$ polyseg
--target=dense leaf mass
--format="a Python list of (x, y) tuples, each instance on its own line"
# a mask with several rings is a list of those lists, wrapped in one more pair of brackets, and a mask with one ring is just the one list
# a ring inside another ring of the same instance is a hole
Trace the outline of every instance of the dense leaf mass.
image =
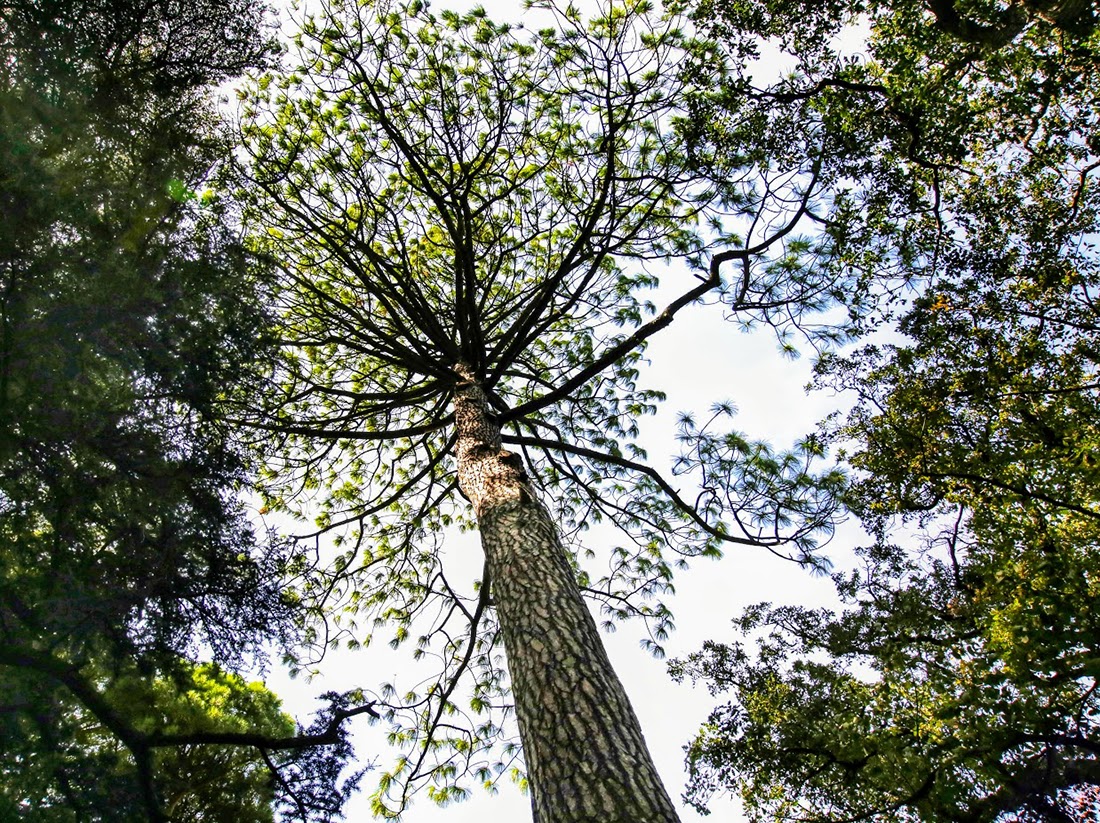
[[(1018, 232), (1026, 247), (1054, 249), (1067, 236), (1079, 236), (1091, 226), (1093, 192), (1090, 183), (1096, 151), (1094, 6), (1088, 3), (953, 3), (944, 1), (791, 3), (762, 0), (732, 4), (704, 2), (688, 4), (699, 27), (741, 60), (713, 83), (715, 67), (705, 58), (692, 64), (691, 76), (711, 93), (692, 98), (693, 114), (684, 129), (694, 163), (731, 174), (761, 162), (773, 170), (816, 167), (822, 191), (817, 217), (832, 240), (830, 263), (862, 279), (865, 288), (845, 294), (856, 331), (877, 320), (883, 294), (897, 294), (883, 275), (891, 273), (904, 282), (939, 272), (938, 248), (974, 241), (987, 248), (999, 232)], [(760, 56), (784, 67), (778, 79)]]
[[(796, 57), (796, 73), (764, 89), (742, 76), (729, 90), (725, 133), (697, 136), (716, 161), (787, 122), (812, 123), (827, 163), (835, 163), (835, 232), (852, 265), (867, 265), (867, 298), (851, 309), (854, 330), (873, 330), (896, 313), (899, 322), (881, 343), (818, 361), (819, 383), (856, 395), (854, 411), (825, 425), (826, 439), (844, 446), (853, 474), (846, 501), (875, 538), (856, 572), (835, 577), (844, 611), (758, 605), (736, 622), (757, 640), (731, 645), (714, 643), (674, 668), (678, 675), (702, 678), (734, 699), (717, 710), (691, 746), (689, 798), (702, 808), (715, 790), (738, 791), (754, 820), (1091, 820), (1100, 773), (1097, 620), (1092, 606), (1100, 589), (1100, 482), (1095, 459), (1098, 425), (1098, 288), (1095, 99), (1100, 84), (1092, 4), (968, 3), (833, 3), (809, 14), (809, 24), (790, 35), (785, 25), (800, 7), (763, 3), (699, 8), (715, 17), (714, 33), (750, 51), (754, 35), (772, 37)], [(870, 28), (866, 55), (841, 58), (836, 37), (845, 24)]]
[(293, 639), (293, 612), (279, 591), (282, 547), (257, 540), (237, 496), (248, 470), (243, 451), (216, 411), (226, 385), (246, 385), (266, 345), (264, 270), (237, 240), (217, 203), (194, 190), (227, 150), (223, 127), (210, 105), (210, 85), (266, 62), (270, 50), (260, 5), (230, 2), (134, 3), (72, 1), (0, 5), (0, 351), (0, 736), (0, 817), (38, 820), (271, 820), (274, 797), (271, 770), (292, 758), (280, 754), (266, 764), (254, 744), (213, 746), (202, 735), (240, 733), (270, 744), (296, 737), (272, 694), (216, 667), (187, 661), (200, 654), (237, 667), (264, 644)]

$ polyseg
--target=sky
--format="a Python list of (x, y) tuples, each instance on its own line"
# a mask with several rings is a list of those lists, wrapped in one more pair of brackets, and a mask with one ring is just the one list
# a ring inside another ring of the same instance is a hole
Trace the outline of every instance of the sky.
[[(644, 421), (642, 443), (656, 459), (673, 454), (676, 412), (693, 411), (702, 416), (714, 402), (730, 400), (739, 409), (733, 425), (750, 437), (784, 448), (814, 429), (814, 423), (845, 404), (845, 400), (822, 392), (806, 393), (813, 361), (809, 356), (794, 361), (781, 355), (773, 334), (767, 328), (747, 335), (725, 319), (719, 306), (697, 306), (683, 312), (671, 326), (655, 337), (648, 352), (650, 365), (642, 371), (642, 384), (667, 391), (669, 399), (657, 417)], [(705, 639), (735, 640), (730, 621), (744, 606), (764, 600), (810, 606), (835, 603), (832, 584), (762, 549), (733, 548), (719, 561), (698, 560), (675, 580), (677, 592), (669, 601), (678, 628), (665, 645), (670, 659), (697, 651)], [(656, 660), (639, 645), (642, 627), (626, 624), (603, 638), (612, 662), (629, 695), (666, 788), (679, 805), (684, 823), (704, 818), (678, 801), (686, 780), (683, 749), (720, 698), (712, 697), (703, 685), (675, 684), (666, 673), (667, 661)], [(327, 690), (369, 686), (402, 674), (399, 656), (374, 657), (374, 647), (367, 653), (337, 655), (325, 661), (322, 675), (309, 683), (272, 676), (267, 684), (284, 697), (286, 709), (301, 714), (312, 709), (311, 696)], [(401, 819), (406, 823), (466, 823), (496, 821), (522, 823), (531, 819), (529, 799), (508, 783), (494, 797), (476, 790), (470, 799), (441, 809), (425, 797), (417, 799)], [(355, 748), (364, 760), (376, 755), (383, 768), (396, 756), (381, 739), (384, 728), (359, 725)], [(842, 568), (861, 535), (851, 524), (841, 529), (827, 551), (830, 558)], [(346, 809), (348, 821), (370, 820), (368, 796), (375, 776), (366, 774), (362, 792)], [(716, 797), (708, 820), (733, 823), (744, 820), (735, 801)], [(518, 2), (483, 2), (492, 19), (506, 21), (524, 19)], [(673, 269), (661, 276), (672, 294), (692, 275)], [(433, 11), (474, 5), (453, 1), (432, 3)], [(480, 557), (474, 534), (470, 552)], [(537, 22), (527, 18), (526, 28), (536, 28)], [(595, 530), (588, 539), (600, 539)], [(578, 2), (583, 10), (592, 3)]]

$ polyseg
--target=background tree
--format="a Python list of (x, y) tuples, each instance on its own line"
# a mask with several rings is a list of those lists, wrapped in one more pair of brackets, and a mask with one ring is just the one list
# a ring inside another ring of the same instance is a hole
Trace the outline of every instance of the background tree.
[[(763, 158), (776, 172), (816, 165), (823, 207), (817, 214), (819, 228), (832, 239), (831, 265), (863, 277), (864, 288), (846, 296), (854, 316), (883, 320), (877, 298), (896, 293), (883, 285), (922, 283), (940, 273), (943, 249), (973, 243), (993, 249), (1006, 224), (1021, 229), (1012, 238), (1018, 248), (1056, 254), (1047, 237), (1078, 236), (1089, 219), (1087, 193), (1093, 170), (1095, 118), (1088, 104), (1095, 92), (1094, 10), (1091, 4), (966, 4), (964, 8), (948, 2), (784, 3), (758, 0), (737, 4), (688, 3), (694, 23), (737, 59), (720, 66), (705, 57), (691, 63), (690, 78), (713, 91), (691, 98), (693, 116), (683, 124), (693, 163), (718, 173), (737, 174)], [(791, 70), (778, 80), (756, 60), (766, 47)]]
[[(37, 696), (35, 712), (29, 711), (33, 693), (43, 685), (33, 671), (16, 672), (4, 679), (8, 696), (23, 686), (23, 711), (5, 714), (6, 739), (12, 741), (5, 755), (1, 782), (6, 816), (23, 820), (31, 809), (31, 819), (102, 819), (116, 809), (120, 819), (149, 819), (134, 791), (139, 782), (134, 761), (123, 740), (101, 718), (117, 715), (135, 737), (145, 732), (194, 736), (201, 732), (235, 732), (273, 739), (294, 737), (295, 723), (279, 710), (279, 701), (259, 684), (246, 685), (243, 680), (209, 665), (197, 667), (181, 663), (169, 678), (152, 679), (148, 673), (133, 672), (128, 676), (114, 671), (92, 681), (103, 686), (92, 691), (104, 704), (91, 711), (67, 689), (50, 689), (47, 695)], [(262, 759), (250, 749), (239, 746), (200, 745), (196, 736), (194, 744), (165, 746), (154, 752), (151, 767), (157, 774), (157, 787), (165, 818), (178, 820), (229, 819), (259, 821), (272, 820), (273, 786)]]
[[(242, 246), (218, 208), (193, 192), (226, 150), (209, 96), (211, 86), (267, 60), (271, 48), (261, 6), (231, 2), (133, 3), (62, 0), (0, 5), (0, 353), (0, 718), (5, 743), (0, 762), (0, 800), (5, 816), (39, 820), (271, 819), (274, 797), (295, 803), (295, 814), (326, 814), (340, 794), (332, 771), (349, 750), (334, 720), (352, 711), (338, 700), (313, 737), (297, 735), (272, 695), (214, 667), (198, 667), (188, 660), (199, 653), (238, 667), (265, 643), (292, 642), (296, 632), (294, 608), (280, 593), (283, 547), (255, 538), (236, 495), (248, 476), (245, 456), (216, 410), (224, 386), (246, 381), (264, 346), (264, 270)], [(318, 736), (333, 745), (327, 753), (294, 754)], [(222, 787), (208, 779), (220, 762)]]
[[(695, 301), (720, 295), (745, 316), (785, 306), (793, 313), (826, 303), (836, 284), (813, 263), (820, 250), (792, 233), (815, 196), (813, 169), (793, 171), (781, 181), (759, 169), (720, 184), (686, 169), (672, 125), (691, 89), (679, 78), (682, 56), (695, 45), (643, 3), (609, 5), (588, 21), (572, 9), (539, 8), (548, 25), (536, 34), (491, 23), (482, 11), (434, 16), (423, 6), (331, 2), (303, 23), (294, 70), (260, 78), (243, 97), (244, 136), (252, 156), (250, 218), (263, 251), (281, 263), (282, 356), (274, 371), (268, 413), (251, 423), (271, 433), (259, 446), (268, 464), (268, 506), (316, 518), (317, 528), (302, 536), (303, 599), (338, 614), (317, 641), (365, 645), (383, 629), (395, 647), (415, 638), (415, 654), (438, 664), (420, 688), (378, 691), (402, 757), (382, 779), (375, 811), (395, 813), (421, 785), (442, 802), (461, 795), (467, 773), (491, 785), (517, 757), (506, 722), (514, 699), (537, 820), (665, 820), (676, 816), (649, 761), (634, 714), (606, 657), (583, 596), (595, 599), (609, 618), (640, 616), (649, 623), (654, 650), (672, 624), (660, 597), (686, 557), (717, 554), (723, 544), (785, 547), (802, 563), (813, 564), (814, 533), (830, 523), (836, 477), (810, 478), (805, 469), (814, 445), (783, 455), (717, 430), (728, 410), (721, 407), (709, 427), (683, 420), (678, 471), (706, 490), (686, 499), (634, 442), (639, 421), (663, 395), (638, 383), (645, 343)], [(479, 581), (444, 554), (443, 530), (478, 527), (486, 559)], [(660, 312), (641, 293), (658, 284), (651, 260), (686, 257), (697, 269), (673, 277), (672, 296)], [(584, 529), (603, 520), (621, 529), (623, 544), (595, 553), (579, 542)], [(325, 537), (340, 547), (332, 563), (307, 543)], [(725, 232), (725, 217), (744, 223), (740, 237)], [(796, 192), (788, 201), (773, 196), (782, 181)], [(699, 227), (724, 248), (712, 256)], [(498, 652), (504, 643), (510, 680)]]
[[(700, 144), (718, 160), (752, 132), (745, 124), (767, 108), (767, 128), (786, 122), (813, 123), (816, 145), (836, 158), (836, 244), (851, 251), (838, 265), (856, 261), (908, 278), (896, 341), (818, 362), (822, 385), (853, 391), (859, 400), (846, 421), (825, 427), (829, 439), (846, 445), (854, 475), (846, 500), (877, 540), (861, 552), (862, 570), (836, 579), (845, 612), (755, 606), (736, 622), (741, 631), (762, 633), (754, 651), (741, 644), (713, 644), (673, 669), (734, 693), (732, 702), (716, 710), (692, 746), (689, 796), (701, 808), (714, 790), (739, 791), (755, 819), (848, 820), (1089, 820), (1097, 783), (1096, 627), (1088, 609), (1097, 587), (1096, 364), (1097, 208), (1094, 98), (1098, 83), (1092, 6), (889, 4), (834, 5), (810, 17), (810, 26), (783, 42), (799, 59), (797, 74), (765, 89), (739, 78), (743, 101), (722, 138), (700, 134)], [(788, 9), (760, 3), (716, 20), (716, 32), (737, 42), (782, 31)], [(864, 11), (873, 14), (866, 59), (842, 60), (829, 39)], [(891, 315), (867, 311), (883, 304), (868, 300), (853, 310), (854, 328), (885, 327)]]
[[(830, 383), (859, 391), (862, 399), (839, 434), (854, 441), (851, 463), (859, 472), (847, 500), (879, 540), (861, 552), (862, 570), (835, 579), (847, 610), (838, 615), (826, 610), (756, 607), (736, 621), (742, 633), (766, 632), (754, 654), (739, 645), (712, 644), (674, 670), (733, 693), (692, 744), (689, 796), (702, 808), (713, 790), (737, 790), (759, 819), (994, 821), (1011, 812), (1023, 820), (1086, 820), (1090, 815), (1076, 809), (1097, 783), (1097, 627), (1090, 607), (1097, 588), (1096, 473), (1091, 457), (1097, 422), (1093, 309), (1082, 280), (1037, 289), (1031, 271), (1008, 284), (1003, 271), (971, 273), (960, 286), (919, 300), (901, 324), (914, 343), (862, 353), (833, 367)], [(900, 514), (914, 525), (892, 535), (891, 518)]]

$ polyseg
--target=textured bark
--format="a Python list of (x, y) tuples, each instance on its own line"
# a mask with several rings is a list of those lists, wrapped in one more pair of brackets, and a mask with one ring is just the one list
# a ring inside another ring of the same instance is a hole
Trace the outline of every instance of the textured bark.
[(677, 821), (678, 817), (654, 767), (632, 707), (608, 659), (594, 621), (583, 600), (554, 523), (529, 484), (520, 456), (502, 449), (499, 427), (488, 412), (485, 396), (467, 366), (455, 367), (460, 379), (455, 392), (456, 449), (460, 486), (475, 508), (489, 567), (492, 593), (504, 637), (536, 823)]

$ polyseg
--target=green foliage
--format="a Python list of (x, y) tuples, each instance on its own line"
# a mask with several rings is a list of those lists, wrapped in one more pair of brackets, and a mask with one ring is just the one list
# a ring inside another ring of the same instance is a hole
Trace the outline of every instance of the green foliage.
[[(168, 816), (182, 820), (208, 820), (264, 821), (273, 819), (274, 780), (257, 750), (240, 746), (195, 746), (166, 747), (158, 752), (156, 769), (165, 776), (159, 786)], [(276, 739), (293, 737), (296, 731), (294, 720), (279, 711), (280, 701), (260, 683), (248, 683), (211, 665), (192, 667), (183, 682), (154, 681), (150, 708), (159, 714), (157, 726), (167, 734), (222, 731), (256, 734)], [(141, 693), (148, 685), (146, 677), (131, 681), (137, 693), (126, 690), (127, 684), (115, 685), (130, 711), (150, 699)], [(114, 702), (116, 695), (108, 691), (107, 698)]]
[[(221, 204), (191, 195), (228, 149), (208, 88), (250, 66), (263, 66), (270, 49), (259, 5), (233, 2), (131, 3), (69, 1), (5, 4), (0, 11), (0, 403), (0, 719), (5, 749), (0, 757), (0, 817), (39, 820), (271, 820), (272, 778), (255, 745), (294, 735), (274, 696), (218, 668), (186, 662), (200, 653), (239, 667), (265, 644), (292, 641), (296, 630), (294, 612), (280, 594), (283, 546), (256, 540), (237, 495), (249, 472), (246, 453), (226, 424), (221, 406), (226, 388), (255, 381), (255, 362), (267, 348), (263, 266), (241, 245)], [(254, 742), (212, 747), (194, 735), (246, 731)]]
[[(53, 687), (24, 669), (4, 678), (4, 696), (9, 706), (18, 698), (20, 712), (4, 714), (6, 753), (0, 769), (0, 803), (10, 814), (21, 808), (19, 819), (50, 821), (106, 818), (103, 813), (110, 808), (112, 820), (149, 820), (140, 791), (142, 780), (132, 755), (103, 720), (64, 688)], [(198, 666), (182, 662), (160, 676), (134, 670), (125, 673), (97, 671), (93, 665), (84, 670), (108, 707), (139, 732), (190, 735), (215, 732), (244, 732), (276, 739), (294, 736), (295, 723), (279, 710), (279, 700), (259, 683), (249, 683), (210, 664)], [(273, 820), (274, 783), (256, 748), (192, 744), (158, 748), (150, 768), (167, 820), (239, 820), (260, 823)]]
[[(743, 50), (760, 34), (774, 36), (798, 60), (796, 73), (765, 90), (739, 78), (726, 137), (698, 136), (714, 162), (785, 123), (811, 124), (834, 179), (840, 265), (866, 265), (868, 289), (851, 310), (853, 330), (891, 329), (891, 341), (818, 360), (820, 386), (852, 392), (858, 400), (848, 417), (825, 425), (825, 441), (844, 446), (853, 479), (845, 500), (876, 539), (860, 552), (861, 570), (835, 577), (843, 611), (756, 606), (735, 623), (755, 641), (709, 645), (673, 670), (733, 694), (691, 744), (689, 798), (702, 809), (714, 791), (737, 791), (754, 820), (1090, 820), (1100, 782), (1097, 623), (1091, 607), (1100, 586), (1100, 477), (1096, 473), (1098, 284), (1095, 116), (1091, 103), (1099, 81), (1092, 7), (931, 3), (833, 4), (818, 11), (766, 3), (737, 5), (717, 19), (715, 32)], [(831, 38), (847, 23), (871, 26), (866, 57), (844, 60)], [(802, 10), (811, 16), (797, 35), (784, 39), (785, 21)]]
[[(1097, 782), (1096, 625), (1087, 605), (1095, 595), (1096, 558), (1075, 554), (1069, 546), (1058, 556), (1036, 560), (1024, 543), (1019, 557), (1000, 557), (996, 566), (981, 558), (915, 557), (897, 546), (881, 545), (862, 551), (865, 571), (836, 581), (849, 610), (838, 616), (826, 610), (756, 607), (735, 623), (740, 632), (767, 631), (755, 649), (714, 643), (673, 668), (674, 674), (707, 680), (715, 693), (730, 691), (733, 700), (715, 710), (688, 750), (691, 773), (688, 798), (703, 811), (714, 791), (737, 791), (753, 820), (851, 820), (994, 821), (1010, 813), (1027, 820), (1086, 819), (1066, 816)], [(937, 534), (942, 543), (959, 537)], [(950, 547), (960, 557), (962, 544)]]
[[(1079, 235), (1089, 224), (1096, 116), (1092, 105), (1097, 85), (1093, 10), (1090, 4), (954, 3), (949, 0), (795, 3), (766, 0), (717, 4), (707, 1), (689, 4), (696, 24), (734, 58), (732, 71), (705, 58), (695, 61), (688, 76), (710, 92), (693, 98), (693, 116), (681, 123), (693, 162), (717, 175), (736, 176), (761, 165), (773, 174), (814, 168), (821, 194), (815, 218), (830, 242), (823, 266), (834, 271), (850, 314), (850, 331), (866, 331), (910, 284), (939, 274), (940, 252), (956, 243), (967, 246), (972, 231), (996, 232), (998, 224), (1025, 227), (1024, 245), (1051, 248), (1043, 232), (1052, 227), (1056, 236)], [(1004, 207), (1018, 214), (1001, 213), (1007, 224), (989, 220), (977, 230), (983, 212)]]
[[(751, 609), (737, 624), (742, 632), (768, 631), (753, 655), (739, 646), (712, 645), (675, 669), (733, 693), (733, 702), (717, 710), (690, 749), (692, 800), (702, 807), (713, 790), (737, 789), (757, 819), (993, 821), (1010, 812), (1020, 819), (1067, 819), (1098, 782), (1097, 621), (1093, 608), (1100, 579), (1098, 479), (1092, 457), (1100, 411), (1096, 398), (1095, 310), (1090, 297), (1098, 271), (1083, 258), (1071, 277), (1051, 277), (1045, 268), (976, 267), (982, 261), (966, 258), (974, 267), (915, 303), (900, 326), (914, 342), (827, 361), (821, 367), (831, 385), (859, 391), (861, 400), (837, 434), (850, 442), (856, 478), (847, 502), (879, 536), (879, 543), (862, 551), (863, 571), (835, 578), (847, 610), (840, 614), (791, 607)], [(890, 543), (892, 519), (900, 515), (913, 523), (900, 534), (920, 543), (919, 553)]]
[[(650, 627), (649, 648), (658, 654), (673, 621), (663, 597), (686, 558), (718, 555), (723, 545), (764, 545), (814, 564), (815, 535), (829, 527), (839, 478), (811, 476), (804, 453), (773, 455), (760, 445), (746, 462), (715, 427), (683, 428), (680, 472), (684, 486), (704, 478), (715, 492), (698, 506), (683, 498), (636, 444), (641, 422), (665, 395), (640, 381), (647, 340), (698, 299), (721, 292), (737, 312), (786, 305), (793, 317), (831, 300), (810, 258), (823, 250), (791, 232), (814, 192), (788, 202), (688, 168), (674, 123), (693, 91), (679, 70), (699, 45), (643, 1), (612, 4), (588, 20), (575, 9), (535, 4), (550, 24), (537, 32), (491, 23), (483, 11), (433, 13), (419, 1), (403, 6), (333, 0), (304, 21), (290, 70), (258, 77), (241, 95), (251, 180), (244, 190), (255, 247), (284, 264), (278, 297), (284, 346), (256, 426), (272, 432), (262, 451), (268, 507), (315, 519), (302, 536), (300, 597), (331, 619), (315, 628), (314, 642), (363, 646), (380, 637), (433, 667), (411, 693), (390, 684), (380, 689), (401, 755), (381, 786), (376, 809), (398, 810), (420, 785), (444, 802), (460, 795), (469, 774), (488, 784), (513, 768), (508, 689), (487, 579), (466, 587), (443, 545), (444, 529), (474, 527), (467, 503), (457, 496), (451, 412), (456, 363), (471, 366), (503, 428), (504, 445), (522, 454), (526, 470), (561, 524), (582, 587), (610, 621), (638, 616)], [(659, 285), (651, 260), (689, 263), (665, 281), (677, 296), (660, 312), (645, 292)], [(603, 521), (621, 530), (621, 543), (599, 552), (583, 543), (585, 531)], [(743, 243), (726, 231), (727, 219), (749, 226)], [(323, 537), (337, 543), (335, 559), (312, 547)], [(742, 266), (727, 282), (719, 268), (731, 259)]]
[[(135, 84), (108, 96), (120, 79), (102, 74), (110, 55), (126, 66), (141, 47), (129, 27), (153, 24), (128, 18), (107, 20), (113, 11), (76, 6), (13, 9), (4, 16), (5, 62), (0, 168), (6, 230), (0, 251), (3, 282), (0, 411), (5, 602), (21, 616), (10, 629), (58, 637), (71, 650), (142, 623), (129, 645), (180, 649), (198, 629), (221, 649), (240, 645), (237, 631), (249, 638), (268, 618), (231, 605), (241, 590), (255, 591), (264, 572), (252, 553), (252, 537), (232, 493), (245, 475), (242, 456), (212, 412), (222, 386), (243, 379), (259, 348), (256, 269), (217, 214), (184, 209), (167, 195), (167, 181), (201, 176), (218, 148), (204, 136), (210, 114), (191, 85), (176, 97), (160, 97), (156, 69), (147, 68), (149, 89)], [(64, 52), (31, 49), (43, 27), (75, 42)], [(199, 83), (222, 76), (198, 54), (191, 69)], [(82, 13), (83, 31), (66, 29), (70, 16)], [(219, 613), (240, 615), (219, 630)], [(242, 66), (252, 53), (237, 54)]]

